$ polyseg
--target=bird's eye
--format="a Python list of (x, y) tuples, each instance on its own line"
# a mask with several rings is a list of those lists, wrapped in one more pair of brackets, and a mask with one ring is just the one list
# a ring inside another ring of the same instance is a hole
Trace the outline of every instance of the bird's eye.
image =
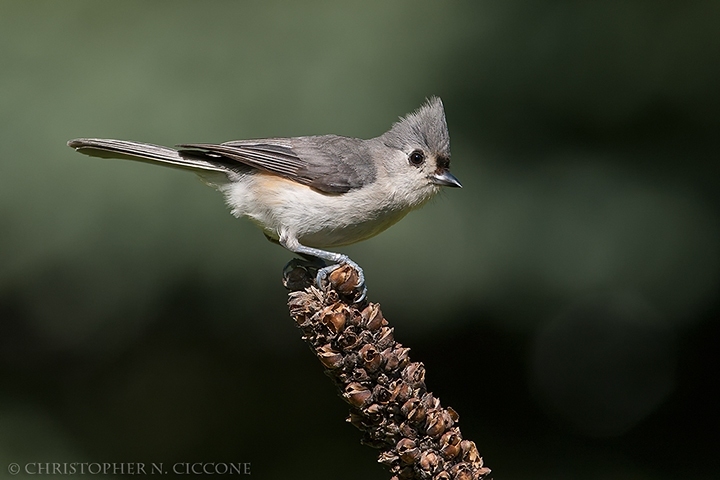
[(422, 151), (416, 150), (410, 154), (408, 158), (410, 163), (415, 166), (419, 166), (422, 165), (425, 160), (425, 156)]

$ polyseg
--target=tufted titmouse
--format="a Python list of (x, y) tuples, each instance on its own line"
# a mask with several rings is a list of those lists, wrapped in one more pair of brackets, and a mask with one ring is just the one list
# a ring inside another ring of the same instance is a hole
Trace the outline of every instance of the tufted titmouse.
[(261, 228), (267, 237), (295, 253), (328, 261), (333, 265), (320, 269), (316, 280), (319, 284), (338, 264), (347, 263), (357, 270), (362, 293), (356, 302), (365, 297), (363, 270), (345, 255), (324, 250), (365, 240), (383, 231), (401, 219), (410, 211), (423, 205), (438, 192), (441, 186), (461, 187), (460, 183), (449, 171), (450, 157), (449, 138), (442, 101), (433, 96), (416, 111), (402, 118), (381, 136), (367, 140), (331, 135), (232, 141), (220, 144), (182, 144), (176, 149), (136, 142), (107, 139), (76, 139), (68, 142), (69, 146), (84, 154), (107, 158), (126, 158), (192, 170), (221, 192), (235, 217), (247, 216)]

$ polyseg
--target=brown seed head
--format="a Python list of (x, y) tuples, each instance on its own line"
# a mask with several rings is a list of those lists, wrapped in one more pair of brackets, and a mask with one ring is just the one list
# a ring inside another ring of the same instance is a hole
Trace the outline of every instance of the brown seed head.
[(348, 314), (347, 309), (342, 306), (338, 309), (334, 304), (324, 309), (321, 313), (322, 322), (327, 325), (331, 332), (336, 334), (340, 332), (344, 329)]
[(288, 303), (291, 315), (293, 316), (298, 324), (302, 324), (310, 316), (312, 311), (316, 309), (317, 305), (317, 299), (311, 293), (304, 291), (291, 292), (289, 297), (290, 299)]
[(337, 339), (337, 343), (340, 348), (344, 351), (349, 351), (353, 349), (359, 345), (361, 341), (361, 337), (355, 332), (354, 327), (347, 327)]
[(437, 437), (445, 431), (447, 426), (445, 422), (445, 419), (441, 411), (436, 410), (428, 412), (426, 420), (426, 434), (431, 437)]
[(373, 304), (371, 303), (363, 310), (361, 314), (363, 321), (363, 323), (368, 330), (374, 331), (385, 325), (387, 325), (387, 321), (383, 317), (382, 313), (378, 304)]
[(358, 382), (364, 383), (371, 379), (370, 378), (370, 377), (365, 369), (357, 367), (359, 368), (353, 368), (351, 375), (352, 380)]
[(462, 440), (460, 444), (461, 449), (463, 457), (462, 456), (463, 460), (472, 464), (480, 464), (477, 466), (482, 466), (482, 459), (480, 456), (476, 446), (474, 442), (467, 440)]
[(411, 398), (405, 402), (401, 407), (401, 412), (407, 419), (409, 416), (421, 403), (420, 399), (416, 398)]
[(425, 369), (423, 364), (419, 362), (412, 362), (406, 366), (403, 370), (401, 375), (403, 379), (413, 386), (419, 386), (424, 384), (425, 374)]
[(316, 353), (318, 357), (325, 367), (331, 369), (336, 369), (341, 367), (343, 362), (343, 356), (338, 352), (333, 350), (330, 344), (326, 344), (318, 348)]
[(396, 448), (395, 448), (400, 459), (404, 464), (408, 465), (416, 462), (420, 455), (420, 450), (412, 439), (404, 438), (397, 443)]
[(414, 439), (418, 436), (416, 431), (410, 424), (406, 422), (402, 422), (399, 427), (398, 432), (402, 436), (407, 438)]
[(350, 404), (356, 407), (361, 407), (368, 402), (372, 394), (368, 388), (357, 382), (351, 382), (345, 389), (343, 396)]
[(362, 412), (372, 424), (378, 425), (379, 424), (386, 420), (382, 415), (383, 407), (376, 403), (365, 408)]
[(423, 404), (428, 410), (440, 408), (440, 403), (439, 399), (433, 396), (431, 392), (427, 392), (422, 396), (421, 400)]
[(441, 449), (440, 450), (443, 456), (449, 459), (451, 459), (455, 457), (459, 454), (461, 450), (460, 446), (461, 438), (458, 431), (449, 430), (443, 434), (440, 440)]
[(424, 470), (429, 471), (433, 470), (438, 465), (440, 458), (436, 453), (432, 451), (426, 450), (420, 456), (419, 463), (420, 467)]
[(381, 453), (378, 458), (378, 462), (388, 466), (392, 466), (394, 464), (399, 460), (399, 456), (392, 450), (388, 450)]
[(473, 475), (469, 468), (464, 468), (466, 469), (460, 469), (453, 479), (457, 480), (473, 480)]
[(343, 295), (348, 295), (354, 292), (358, 285), (359, 279), (357, 271), (348, 265), (342, 265), (329, 274), (328, 279), (332, 287)]
[(383, 350), (392, 345), (393, 341), (394, 343), (393, 329), (394, 328), (385, 326), (380, 328), (376, 337), (376, 345), (378, 349)]
[(407, 466), (398, 470), (398, 476), (399, 480), (414, 480), (417, 478), (415, 474), (414, 468), (411, 466)]
[(373, 372), (377, 370), (381, 365), (383, 358), (373, 344), (366, 344), (360, 349), (359, 354), (363, 362), (364, 366), (369, 372)]
[(383, 404), (387, 404), (391, 400), (392, 394), (387, 388), (382, 385), (376, 385), (373, 390), (373, 396), (377, 402)]
[(413, 410), (409, 412), (407, 419), (412, 422), (417, 424), (421, 424), (425, 421), (427, 413), (426, 408), (420, 402)]
[(412, 395), (413, 391), (412, 387), (407, 383), (401, 381), (397, 381), (392, 384), (390, 388), (392, 393), (392, 400), (399, 404), (403, 404)]
[(397, 356), (398, 362), (398, 366), (403, 369), (409, 362), (409, 356), (410, 348), (406, 348), (399, 344), (397, 344), (394, 350), (394, 354)]
[(474, 480), (476, 480), (482, 478), (487, 475), (491, 472), (491, 469), (486, 467), (481, 467), (476, 470)]

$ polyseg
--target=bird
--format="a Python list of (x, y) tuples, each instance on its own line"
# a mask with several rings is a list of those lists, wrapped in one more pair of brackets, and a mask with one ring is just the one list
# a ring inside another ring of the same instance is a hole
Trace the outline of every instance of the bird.
[(400, 220), (411, 211), (423, 206), (444, 187), (462, 187), (461, 183), (450, 171), (450, 142), (443, 103), (439, 97), (431, 96), (416, 110), (401, 118), (379, 137), (364, 139), (335, 135), (325, 135), (239, 140), (222, 143), (191, 143), (178, 145), (174, 148), (132, 141), (94, 138), (77, 138), (66, 143), (76, 151), (93, 157), (130, 159), (193, 171), (222, 194), (233, 216), (248, 218), (259, 227), (268, 239), (303, 257), (322, 263), (315, 280), (319, 287), (334, 269), (345, 263), (358, 271), (356, 303), (363, 301), (367, 293), (362, 268), (346, 255), (329, 250), (366, 240), (380, 233)]

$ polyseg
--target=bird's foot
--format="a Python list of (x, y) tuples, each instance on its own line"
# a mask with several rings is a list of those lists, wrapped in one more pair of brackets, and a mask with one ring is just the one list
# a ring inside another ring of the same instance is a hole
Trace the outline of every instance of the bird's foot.
[(320, 289), (329, 281), (339, 293), (346, 295), (352, 295), (354, 292), (353, 301), (356, 304), (364, 302), (367, 296), (367, 288), (365, 284), (364, 272), (358, 264), (346, 257), (344, 257), (339, 263), (320, 268), (317, 272), (315, 283)]
[(283, 270), (283, 283), (286, 288), (295, 291), (305, 289), (314, 283), (318, 288), (323, 289), (329, 284), (342, 295), (349, 296), (354, 295), (352, 302), (358, 304), (365, 301), (367, 294), (363, 270), (359, 265), (345, 256), (337, 264), (327, 265), (322, 259), (306, 256), (302, 259), (296, 258), (287, 263)]

